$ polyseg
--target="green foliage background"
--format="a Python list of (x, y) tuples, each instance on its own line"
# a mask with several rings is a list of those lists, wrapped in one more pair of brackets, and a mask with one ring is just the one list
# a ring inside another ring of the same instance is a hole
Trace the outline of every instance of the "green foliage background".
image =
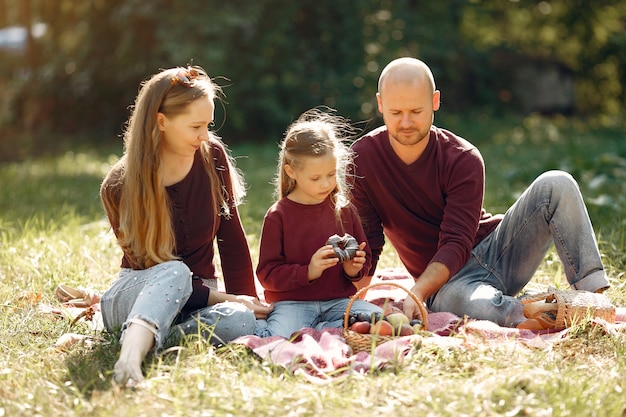
[(509, 111), (530, 111), (519, 104), (512, 73), (526, 63), (556, 65), (572, 77), (576, 93), (571, 111), (610, 126), (623, 125), (626, 48), (626, 2), (619, 0), (580, 1), (562, 0), (452, 0), (443, 2), (408, 0), (322, 0), (288, 1), (284, 0), (179, 2), (171, 0), (0, 0), (0, 26), (44, 22), (49, 26), (44, 36), (34, 39), (23, 55), (0, 51), (0, 88), (4, 99), (0, 112), (0, 142), (5, 144), (20, 133), (95, 131), (108, 138), (120, 133), (140, 82), (161, 68), (192, 63), (203, 66), (225, 88), (227, 102), (218, 117), (224, 122), (220, 133), (231, 141), (277, 141), (289, 122), (310, 107), (326, 104), (367, 129), (376, 122), (375, 92), (378, 74), (385, 64), (396, 57), (409, 55), (425, 59), (434, 71), (446, 111), (459, 112), (478, 109), (496, 116)]

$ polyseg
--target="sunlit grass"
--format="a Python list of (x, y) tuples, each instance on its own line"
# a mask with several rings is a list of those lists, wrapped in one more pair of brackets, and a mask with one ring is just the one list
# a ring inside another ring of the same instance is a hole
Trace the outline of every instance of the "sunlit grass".
[[(111, 384), (111, 370), (120, 348), (116, 336), (93, 330), (83, 323), (70, 328), (69, 320), (58, 320), (39, 310), (40, 303), (58, 305), (52, 293), (59, 283), (105, 290), (116, 275), (121, 256), (98, 201), (98, 185), (112, 162), (119, 156), (119, 149), (64, 152), (44, 158), (0, 165), (0, 408), (0, 416), (240, 416), (327, 416), (368, 415), (419, 416), (622, 416), (625, 410), (626, 346), (624, 335), (606, 334), (584, 322), (574, 328), (571, 336), (547, 349), (529, 348), (515, 342), (468, 340), (461, 349), (425, 345), (411, 352), (403, 363), (394, 363), (386, 371), (343, 377), (327, 385), (315, 385), (255, 356), (240, 345), (217, 349), (195, 340), (157, 356), (149, 356), (144, 368), (149, 382), (143, 391), (120, 391)], [(568, 170), (580, 181), (598, 237), (601, 251), (613, 285), (608, 295), (617, 305), (626, 305), (625, 271), (626, 147), (621, 132), (593, 131), (570, 121), (533, 118), (520, 121), (489, 122), (450, 118), (441, 122), (480, 146), (487, 165), (487, 197), (484, 205), (492, 212), (502, 212), (534, 177), (546, 169), (560, 168)], [(278, 147), (274, 144), (231, 146), (250, 188), (241, 214), (256, 265), (262, 217), (273, 200), (273, 185)], [(532, 287), (540, 289), (547, 285), (566, 286), (557, 254), (551, 251), (541, 265)], [(80, 344), (63, 353), (53, 348), (57, 338), (68, 331), (94, 337), (90, 344)], [(387, 248), (380, 263), (381, 267), (400, 267), (396, 254)]]

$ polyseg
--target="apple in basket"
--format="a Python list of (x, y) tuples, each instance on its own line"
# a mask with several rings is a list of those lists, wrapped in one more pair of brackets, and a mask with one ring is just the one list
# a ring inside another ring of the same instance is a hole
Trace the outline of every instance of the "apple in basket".
[(372, 326), (370, 322), (368, 321), (358, 321), (354, 323), (348, 328), (352, 331), (362, 334), (369, 334)]
[(414, 328), (409, 324), (402, 324), (399, 328), (395, 329), (397, 330), (397, 335), (400, 336), (407, 336), (415, 334)]
[(394, 332), (394, 331), (393, 327), (391, 323), (385, 320), (380, 320), (372, 325), (370, 330), (370, 334), (373, 334), (381, 336), (392, 336)]
[(386, 316), (386, 320), (390, 322), (394, 329), (394, 335), (399, 336), (404, 336), (411, 335), (422, 329), (420, 320), (416, 320), (414, 321), (419, 322), (419, 326), (415, 327), (410, 319), (403, 313), (394, 313)]
[(410, 322), (409, 318), (403, 313), (399, 312), (400, 313), (393, 313), (386, 316), (386, 320), (390, 322), (394, 328), (398, 328), (404, 324), (409, 324)]

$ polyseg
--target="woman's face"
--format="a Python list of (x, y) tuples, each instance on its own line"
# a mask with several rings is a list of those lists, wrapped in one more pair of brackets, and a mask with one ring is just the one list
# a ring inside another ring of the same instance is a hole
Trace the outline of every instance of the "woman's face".
[(190, 103), (187, 107), (186, 111), (180, 114), (170, 117), (162, 113), (158, 113), (158, 124), (163, 136), (162, 151), (169, 154), (180, 156), (193, 156), (200, 146), (203, 141), (207, 141), (209, 137), (208, 128), (213, 121), (214, 115), (214, 102), (208, 97), (203, 97)]

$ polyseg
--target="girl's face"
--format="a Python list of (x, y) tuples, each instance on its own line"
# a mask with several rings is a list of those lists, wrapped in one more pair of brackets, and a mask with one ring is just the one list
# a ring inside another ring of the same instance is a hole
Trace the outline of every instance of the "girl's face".
[(212, 123), (214, 116), (214, 105), (212, 100), (208, 97), (204, 97), (191, 102), (187, 107), (185, 112), (171, 117), (167, 117), (162, 113), (158, 113), (158, 117), (157, 122), (163, 138), (162, 148), (163, 152), (178, 156), (186, 157), (193, 156), (199, 148), (201, 143), (208, 140), (208, 127)]
[(295, 189), (287, 196), (292, 200), (302, 204), (317, 204), (321, 203), (329, 196), (336, 186), (336, 181), (337, 161), (333, 154), (317, 157), (302, 157), (298, 169), (288, 164), (284, 167), (286, 174), (295, 181)]

